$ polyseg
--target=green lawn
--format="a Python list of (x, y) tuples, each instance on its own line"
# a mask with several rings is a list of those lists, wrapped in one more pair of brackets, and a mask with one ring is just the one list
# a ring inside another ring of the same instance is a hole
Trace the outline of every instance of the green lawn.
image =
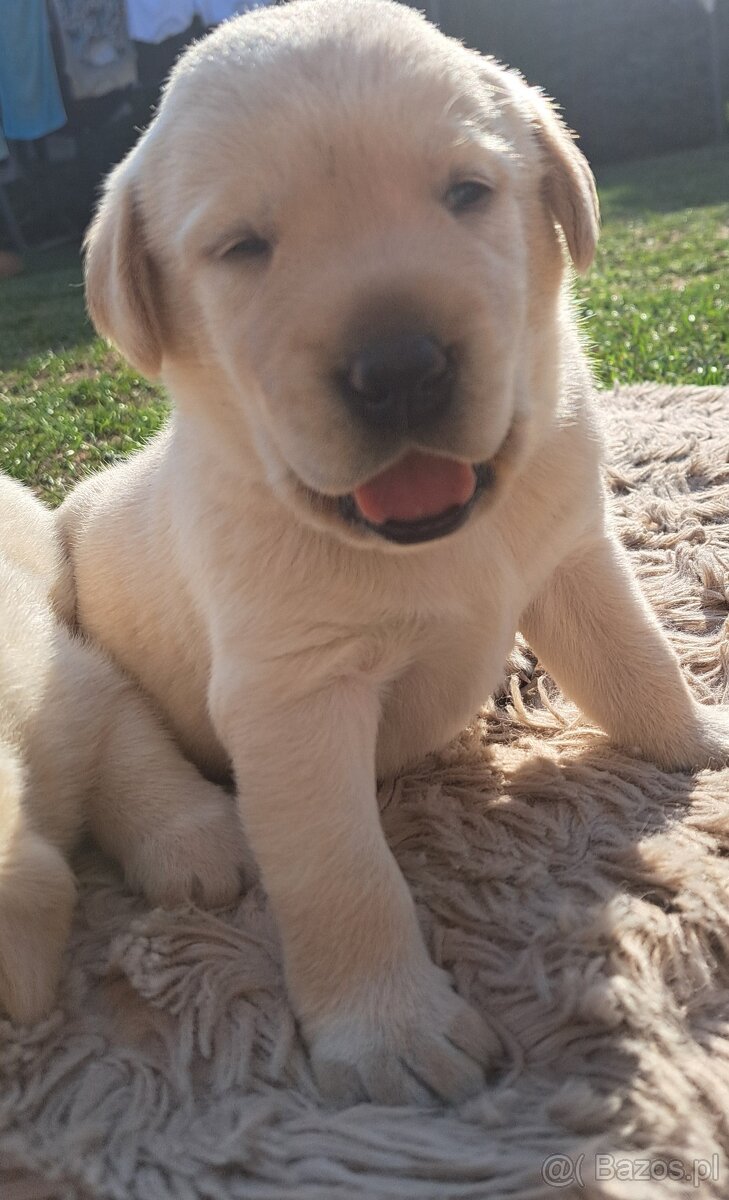
[[(644, 380), (729, 384), (729, 149), (712, 148), (606, 169), (598, 174), (605, 226), (598, 261), (587, 278), (578, 282), (577, 293), (600, 382)], [(94, 468), (130, 451), (158, 428), (167, 409), (161, 394), (129, 369), (94, 335), (85, 318), (77, 249), (66, 249), (28, 256), (26, 275), (0, 283), (0, 468), (33, 483), (46, 498), (57, 501), (72, 482)]]
[(729, 147), (723, 146), (605, 169), (598, 176), (604, 226), (597, 260), (588, 277), (578, 283), (578, 296), (592, 343), (597, 374), (603, 383), (657, 380), (668, 383), (729, 384)]
[(29, 256), (25, 275), (0, 282), (0, 469), (32, 483), (46, 499), (58, 502), (73, 483), (89, 471), (131, 451), (154, 433), (163, 420), (167, 407), (159, 391), (135, 374), (111, 349), (98, 339), (86, 319), (78, 248), (68, 248)]

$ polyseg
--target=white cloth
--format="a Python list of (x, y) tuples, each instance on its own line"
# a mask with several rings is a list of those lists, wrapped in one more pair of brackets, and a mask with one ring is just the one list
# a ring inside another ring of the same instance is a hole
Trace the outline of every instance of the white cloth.
[(200, 17), (204, 25), (208, 26), (217, 24), (247, 10), (265, 6), (274, 0), (126, 0), (128, 35), (134, 40), (146, 43), (157, 44), (186, 30), (196, 15)]
[(266, 6), (271, 0), (195, 0), (195, 6), (198, 14), (205, 25), (216, 25), (236, 15), (252, 9)]
[(126, 0), (128, 35), (134, 40), (146, 43), (157, 44), (186, 30), (192, 22), (196, 12), (195, 0)]

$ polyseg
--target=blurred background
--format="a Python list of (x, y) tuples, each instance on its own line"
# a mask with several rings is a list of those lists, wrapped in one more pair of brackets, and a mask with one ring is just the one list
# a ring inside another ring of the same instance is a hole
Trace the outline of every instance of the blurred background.
[[(220, 20), (265, 2), (253, 0), (1, 0), (0, 19), (0, 247), (18, 249), (80, 234), (88, 220), (100, 179), (134, 141), (139, 129), (148, 123), (165, 76), (184, 46)], [(719, 142), (726, 136), (729, 95), (729, 0), (431, 0), (416, 5), (448, 33), (516, 67), (558, 100), (594, 166)]]
[(705, 145), (725, 136), (729, 111), (729, 0), (432, 0), (418, 5), (448, 33), (516, 68), (558, 100), (571, 127), (579, 131), (581, 146), (594, 165)]

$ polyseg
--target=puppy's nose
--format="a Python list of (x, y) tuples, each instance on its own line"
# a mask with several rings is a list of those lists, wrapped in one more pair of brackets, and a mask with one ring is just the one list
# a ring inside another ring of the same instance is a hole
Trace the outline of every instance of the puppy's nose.
[(445, 350), (435, 339), (423, 334), (409, 334), (378, 341), (364, 348), (352, 359), (347, 370), (345, 394), (352, 411), (371, 425), (394, 428), (412, 428), (427, 422), (445, 408), (450, 399), (452, 378), (449, 361)]

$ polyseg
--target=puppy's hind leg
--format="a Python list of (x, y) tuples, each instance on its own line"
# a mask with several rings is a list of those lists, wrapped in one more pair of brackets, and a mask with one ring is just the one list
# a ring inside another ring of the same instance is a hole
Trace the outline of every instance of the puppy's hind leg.
[(76, 894), (74, 876), (60, 851), (29, 825), (24, 800), (25, 785), (21, 763), (13, 750), (0, 743), (0, 1007), (19, 1023), (30, 1024), (38, 1020), (52, 1008), (65, 947), (70, 929)]
[(129, 884), (153, 903), (168, 908), (191, 900), (210, 907), (232, 903), (255, 873), (234, 799), (208, 781), (187, 761), (146, 699), (101, 656), (96, 656), (97, 685), (91, 688), (92, 697), (103, 689), (107, 722), (98, 774), (98, 784), (89, 800), (88, 816), (90, 828), (98, 844), (121, 864)]

